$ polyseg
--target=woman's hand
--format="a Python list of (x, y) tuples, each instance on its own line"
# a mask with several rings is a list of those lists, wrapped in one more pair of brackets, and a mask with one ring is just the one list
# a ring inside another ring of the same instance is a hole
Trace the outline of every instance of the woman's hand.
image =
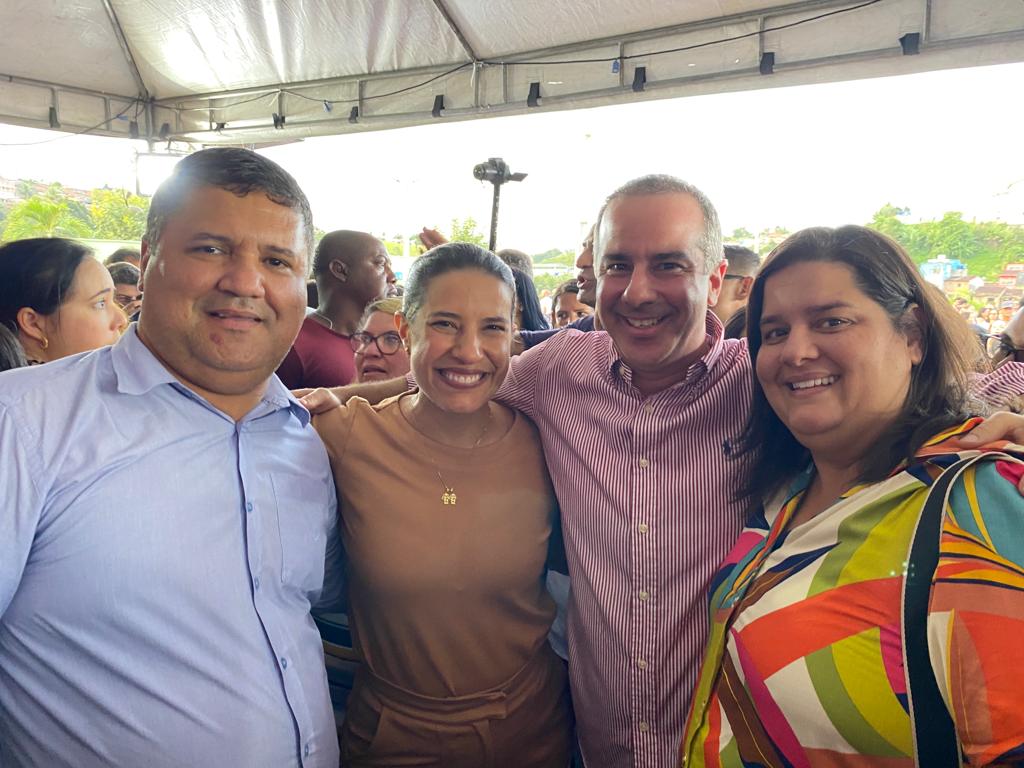
[(343, 402), (333, 390), (325, 388), (301, 389), (293, 391), (293, 395), (298, 398), (300, 403), (314, 416), (327, 412), (341, 406)]

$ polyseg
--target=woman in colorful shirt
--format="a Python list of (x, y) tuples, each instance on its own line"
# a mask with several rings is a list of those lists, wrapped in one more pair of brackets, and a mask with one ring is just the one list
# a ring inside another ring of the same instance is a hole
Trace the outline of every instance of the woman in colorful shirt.
[[(748, 449), (770, 445), (743, 493), (762, 502), (711, 587), (711, 637), (680, 750), (684, 766), (834, 766), (899, 768), (916, 764), (901, 620), (901, 604), (911, 542), (930, 486), (950, 464), (973, 453), (958, 446), (957, 437), (972, 428), (967, 382), (971, 353), (969, 330), (895, 242), (863, 227), (817, 228), (794, 234), (772, 254), (758, 278), (749, 305), (749, 339), (756, 372), (754, 408), (745, 438)], [(955, 483), (943, 517), (938, 567), (933, 575), (927, 613), (928, 651), (941, 700), (950, 713), (964, 760), (975, 766), (1024, 764), (1024, 663), (1018, 646), (1024, 629), (1024, 501), (1016, 490), (1022, 466), (1006, 456), (969, 467)]]

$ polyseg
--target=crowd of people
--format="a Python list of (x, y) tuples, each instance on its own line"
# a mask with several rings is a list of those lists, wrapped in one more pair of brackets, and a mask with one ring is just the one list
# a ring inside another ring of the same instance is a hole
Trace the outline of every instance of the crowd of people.
[[(0, 245), (0, 398), (0, 479), (6, 495), (0, 549), (0, 764), (14, 766), (433, 766), (448, 768), (666, 768), (670, 766), (1004, 766), (1024, 764), (1024, 672), (1014, 640), (1024, 629), (1024, 417), (1011, 413), (1024, 389), (1015, 314), (988, 344), (919, 272), (900, 244), (866, 227), (810, 228), (793, 234), (766, 257), (723, 242), (716, 205), (696, 186), (665, 174), (634, 178), (609, 194), (577, 256), (578, 279), (560, 286), (545, 317), (524, 254), (452, 242), (424, 229), (425, 252), (399, 284), (382, 241), (362, 231), (339, 229), (314, 244), (310, 203), (283, 168), (253, 151), (218, 147), (187, 156), (154, 195), (139, 253), (116, 252), (105, 266), (78, 243), (56, 237)], [(341, 724), (336, 724), (314, 614), (346, 612), (359, 665)]]

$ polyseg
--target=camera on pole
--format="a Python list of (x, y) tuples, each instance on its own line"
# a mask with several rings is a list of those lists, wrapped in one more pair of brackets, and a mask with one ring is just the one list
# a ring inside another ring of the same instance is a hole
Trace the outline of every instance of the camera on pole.
[(500, 186), (509, 181), (521, 181), (526, 178), (527, 173), (513, 173), (502, 158), (490, 158), (485, 162), (474, 166), (473, 174), (476, 179), (493, 183), (493, 195), (489, 246), (489, 250), (495, 252), (500, 191)]

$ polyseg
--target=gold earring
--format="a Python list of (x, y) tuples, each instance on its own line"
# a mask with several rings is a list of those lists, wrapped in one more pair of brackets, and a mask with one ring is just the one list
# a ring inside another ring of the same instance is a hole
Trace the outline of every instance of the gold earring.
[(44, 335), (42, 341), (41, 348), (45, 351), (48, 347), (49, 341), (48, 343), (48, 338)]

